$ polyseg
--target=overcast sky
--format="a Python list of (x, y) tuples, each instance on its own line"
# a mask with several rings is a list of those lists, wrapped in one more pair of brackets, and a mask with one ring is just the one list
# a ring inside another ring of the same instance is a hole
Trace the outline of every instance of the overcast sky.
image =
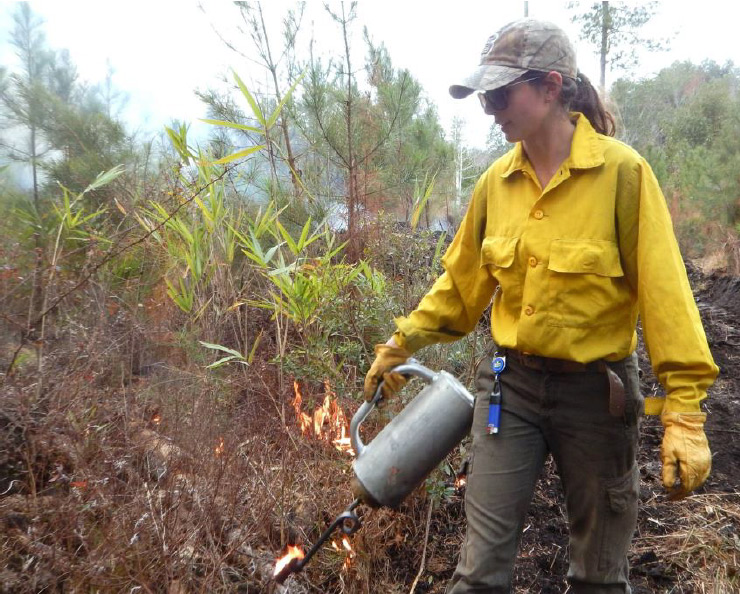
[[(115, 2), (97, 2), (33, 0), (31, 9), (44, 19), (48, 44), (55, 49), (68, 49), (82, 79), (92, 82), (104, 81), (109, 63), (114, 71), (113, 84), (130, 97), (124, 115), (131, 128), (151, 133), (175, 118), (193, 123), (198, 130), (197, 118), (205, 117), (204, 105), (194, 96), (193, 89), (219, 85), (218, 79), (232, 68), (252, 84), (265, 82), (267, 74), (255, 64), (227, 49), (214, 32), (214, 28), (248, 52), (252, 51), (248, 40), (238, 37), (234, 28), (238, 13), (230, 3), (205, 0), (162, 0)], [(476, 66), (485, 39), (505, 23), (523, 15), (524, 1), (457, 1), (435, 3), (417, 0), (360, 0), (352, 41), (358, 68), (364, 55), (362, 28), (365, 24), (375, 42), (385, 42), (395, 66), (408, 68), (438, 107), (442, 122), (448, 130), (453, 116), (462, 116), (468, 123), (466, 135), (470, 144), (483, 146), (490, 123), (474, 97), (460, 101), (450, 98), (446, 89)], [(646, 55), (636, 75), (646, 76), (679, 59), (699, 62), (705, 59), (740, 62), (740, 49), (736, 24), (740, 9), (736, 3), (706, 0), (699, 2), (664, 2), (657, 16), (645, 32), (652, 36), (674, 35), (671, 52)], [(576, 39), (577, 33), (563, 2), (529, 1), (529, 15), (554, 21), (567, 30), (576, 44), (580, 68), (594, 80), (598, 80), (598, 60), (592, 48)], [(306, 47), (312, 33), (320, 50), (340, 57), (344, 46), (338, 29), (318, 2), (308, 1), (301, 42)], [(0, 0), (0, 64), (11, 65), (13, 48), (7, 43), (15, 2)], [(263, 3), (268, 27), (274, 32), (273, 43), (278, 45), (281, 19), (292, 2), (269, 0)], [(331, 0), (332, 7), (339, 9), (339, 0)]]

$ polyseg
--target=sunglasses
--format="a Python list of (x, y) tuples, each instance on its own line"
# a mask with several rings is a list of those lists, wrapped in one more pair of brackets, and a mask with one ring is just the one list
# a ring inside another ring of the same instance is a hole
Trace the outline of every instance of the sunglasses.
[(479, 100), (485, 112), (490, 115), (493, 111), (502, 111), (508, 108), (509, 102), (509, 93), (512, 88), (523, 83), (541, 80), (542, 76), (538, 76), (514, 82), (505, 86), (492, 90), (485, 91), (484, 93), (478, 93)]

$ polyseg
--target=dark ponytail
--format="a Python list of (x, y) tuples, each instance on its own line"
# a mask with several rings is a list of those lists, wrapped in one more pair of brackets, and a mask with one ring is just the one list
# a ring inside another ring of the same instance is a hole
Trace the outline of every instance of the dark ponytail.
[(564, 76), (560, 98), (563, 105), (569, 111), (575, 111), (583, 113), (597, 132), (609, 136), (614, 136), (616, 131), (615, 120), (613, 116), (604, 106), (597, 91), (586, 76), (579, 71), (576, 79)]

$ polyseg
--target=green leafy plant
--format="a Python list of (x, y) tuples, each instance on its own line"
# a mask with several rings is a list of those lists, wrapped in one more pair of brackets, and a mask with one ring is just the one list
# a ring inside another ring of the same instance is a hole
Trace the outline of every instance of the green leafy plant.
[(230, 362), (243, 364), (244, 365), (250, 365), (253, 360), (255, 352), (260, 342), (262, 333), (261, 331), (254, 343), (250, 352), (246, 357), (240, 352), (222, 345), (209, 343), (204, 341), (199, 341), (200, 344), (209, 349), (226, 353), (226, 356), (206, 366), (209, 369), (216, 369)]
[(414, 231), (417, 227), (422, 213), (433, 192), (435, 184), (436, 176), (436, 172), (428, 183), (426, 183), (426, 176), (424, 183), (424, 191), (420, 192), (418, 185), (418, 183), (415, 189), (415, 198), (413, 207), (413, 211), (411, 219), (411, 226)]
[(425, 481), (425, 489), (432, 501), (432, 504), (436, 507), (443, 501), (447, 500), (455, 494), (456, 490), (454, 484), (455, 474), (451, 466), (447, 461), (443, 461), (438, 467)]
[[(262, 134), (267, 138), (270, 129), (274, 127), (286, 102), (287, 102), (297, 86), (301, 82), (303, 75), (297, 78), (291, 87), (270, 115), (266, 117), (257, 101), (237, 73), (232, 71), (235, 80), (242, 94), (246, 98), (254, 117), (262, 127), (260, 128), (223, 120), (203, 119), (202, 121), (213, 125), (222, 126), (234, 129)], [(226, 164), (250, 155), (266, 148), (266, 144), (247, 147), (215, 161), (214, 164)]]

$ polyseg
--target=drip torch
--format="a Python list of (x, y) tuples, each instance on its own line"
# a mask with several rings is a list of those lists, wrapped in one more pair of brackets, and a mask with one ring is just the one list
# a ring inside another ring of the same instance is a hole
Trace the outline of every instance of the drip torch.
[(351, 420), (350, 435), (356, 458), (353, 464), (354, 476), (351, 482), (352, 490), (356, 498), (349, 507), (334, 520), (302, 559), (293, 558), (283, 567), (277, 569), (274, 578), (280, 584), (291, 574), (301, 571), (313, 556), (338, 527), (347, 536), (354, 534), (361, 526), (361, 521), (354, 511), (361, 503), (374, 507), (396, 508), (439, 464), (460, 442), (469, 431), (473, 416), (474, 398), (455, 377), (444, 371), (434, 372), (412, 359), (394, 368), (392, 372), (421, 378), (427, 385), (369, 444), (363, 443), (359, 433), (360, 426), (381, 400), (382, 393), (380, 384), (372, 401), (363, 403)]

